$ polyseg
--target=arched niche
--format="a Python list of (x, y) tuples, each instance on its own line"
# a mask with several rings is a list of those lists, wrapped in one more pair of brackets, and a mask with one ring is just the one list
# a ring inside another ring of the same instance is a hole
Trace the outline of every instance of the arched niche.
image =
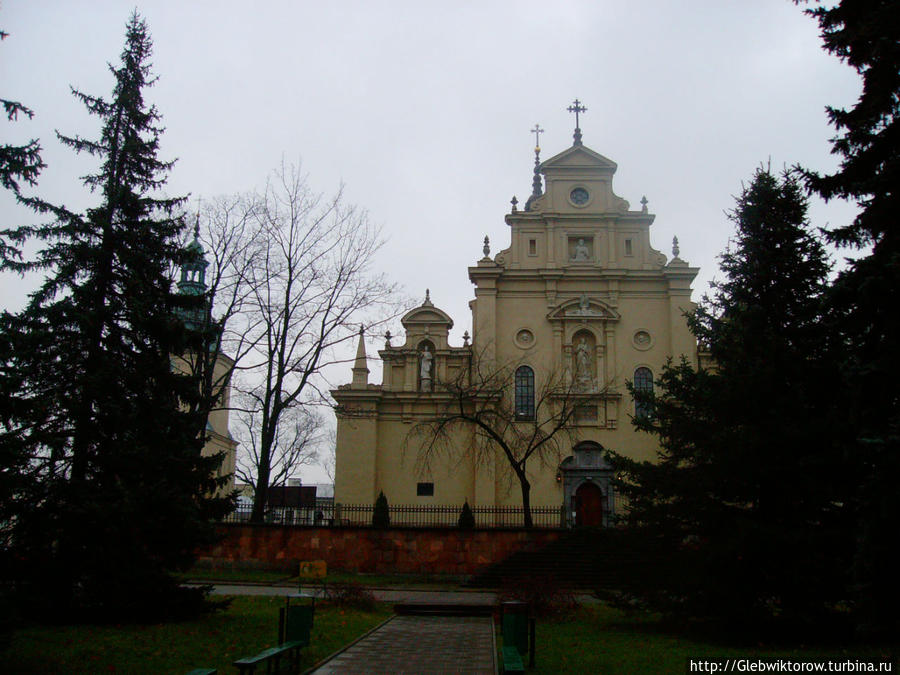
[(597, 348), (597, 341), (592, 331), (585, 329), (580, 329), (573, 334), (571, 344), (571, 357), (570, 370), (577, 391), (586, 392), (593, 392), (598, 390), (598, 368), (599, 354)]

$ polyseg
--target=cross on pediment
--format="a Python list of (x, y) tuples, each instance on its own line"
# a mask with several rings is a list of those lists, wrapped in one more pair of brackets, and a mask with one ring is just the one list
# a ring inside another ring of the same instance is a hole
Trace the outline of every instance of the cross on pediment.
[(573, 105), (567, 108), (568, 112), (576, 114), (576, 125), (574, 135), (574, 145), (582, 145), (582, 136), (580, 128), (579, 114), (582, 113), (587, 112), (587, 108), (583, 106), (581, 102), (576, 98), (573, 103)]

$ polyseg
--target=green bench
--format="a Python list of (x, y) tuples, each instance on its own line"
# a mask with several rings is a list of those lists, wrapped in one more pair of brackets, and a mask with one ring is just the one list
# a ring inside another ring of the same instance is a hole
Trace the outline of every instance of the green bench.
[(217, 675), (218, 670), (214, 668), (199, 668), (191, 670), (186, 675)]
[(525, 665), (523, 659), (526, 653), (529, 654), (529, 666), (534, 668), (534, 643), (535, 623), (533, 618), (529, 618), (527, 604), (520, 602), (505, 602), (501, 604), (502, 612), (502, 628), (503, 646), (501, 651), (503, 662), (503, 673), (524, 673)]
[(524, 673), (525, 668), (517, 647), (513, 646), (505, 646), (502, 648), (503, 664), (503, 673)]
[(256, 668), (264, 665), (266, 674), (281, 672), (281, 660), (286, 656), (289, 660), (289, 672), (299, 672), (300, 650), (309, 645), (314, 615), (314, 607), (310, 605), (289, 605), (279, 610), (279, 646), (268, 648), (253, 656), (245, 657), (237, 660), (232, 663), (238, 670), (239, 675), (251, 675), (256, 672)]

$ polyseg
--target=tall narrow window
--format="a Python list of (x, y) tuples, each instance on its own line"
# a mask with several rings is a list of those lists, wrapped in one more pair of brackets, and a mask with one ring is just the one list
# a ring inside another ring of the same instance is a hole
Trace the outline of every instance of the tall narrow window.
[(517, 420), (534, 420), (534, 374), (532, 369), (527, 366), (520, 366), (515, 373), (515, 415)]
[(635, 418), (647, 418), (652, 416), (654, 411), (652, 402), (648, 400), (640, 400), (644, 398), (638, 394), (647, 394), (652, 395), (653, 391), (653, 378), (651, 370), (645, 367), (638, 367), (634, 373), (633, 386), (635, 394)]
[(632, 240), (630, 239), (624, 239), (624, 254), (627, 256), (633, 256)]
[(529, 242), (528, 255), (533, 256), (537, 256), (537, 250), (536, 239), (530, 239)]

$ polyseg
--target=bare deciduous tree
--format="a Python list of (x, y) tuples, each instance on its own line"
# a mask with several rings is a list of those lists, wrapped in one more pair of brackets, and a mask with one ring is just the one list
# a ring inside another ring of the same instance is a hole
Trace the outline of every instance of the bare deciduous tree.
[(371, 226), (365, 211), (345, 204), (341, 190), (327, 198), (312, 191), (298, 168), (282, 166), (270, 179), (264, 192), (252, 197), (252, 209), (245, 205), (254, 244), (244, 272), (249, 293), (231, 330), (241, 333), (249, 355), (239, 367), (243, 374), (245, 401), (253, 401), (245, 414), (253, 414), (254, 445), (256, 475), (252, 521), (262, 522), (269, 487), (278, 473), (279, 453), (286, 441), (284, 420), (290, 425), (298, 419), (296, 409), (326, 401), (322, 370), (330, 365), (350, 360), (342, 344), (356, 337), (360, 319), (371, 323), (396, 313), (396, 287), (371, 269), (374, 257), (383, 242), (378, 228)]
[[(269, 487), (284, 485), (299, 467), (316, 463), (319, 457), (318, 449), (325, 427), (323, 418), (314, 408), (296, 406), (286, 410), (281, 416), (270, 451), (269, 460), (270, 466)], [(256, 492), (261, 458), (261, 402), (259, 392), (243, 392), (238, 396), (236, 420), (236, 435), (242, 450), (236, 463), (235, 476), (252, 487)]]
[[(478, 466), (492, 466), (499, 455), (505, 462), (520, 485), (525, 528), (533, 527), (530, 498), (531, 483), (528, 477), (528, 462), (537, 462), (542, 466), (556, 465), (560, 461), (563, 447), (575, 441), (574, 417), (578, 408), (597, 397), (597, 393), (580, 393), (566, 373), (537, 373), (537, 384), (533, 379), (531, 391), (522, 393), (529, 398), (516, 401), (516, 371), (524, 364), (516, 363), (501, 365), (473, 356), (470, 370), (462, 369), (453, 380), (435, 383), (435, 391), (445, 394), (437, 397), (439, 409), (433, 418), (419, 422), (411, 429), (406, 438), (406, 451), (416, 451), (418, 461), (426, 467), (439, 457), (471, 460)], [(471, 443), (459, 442), (470, 432), (475, 440)]]

